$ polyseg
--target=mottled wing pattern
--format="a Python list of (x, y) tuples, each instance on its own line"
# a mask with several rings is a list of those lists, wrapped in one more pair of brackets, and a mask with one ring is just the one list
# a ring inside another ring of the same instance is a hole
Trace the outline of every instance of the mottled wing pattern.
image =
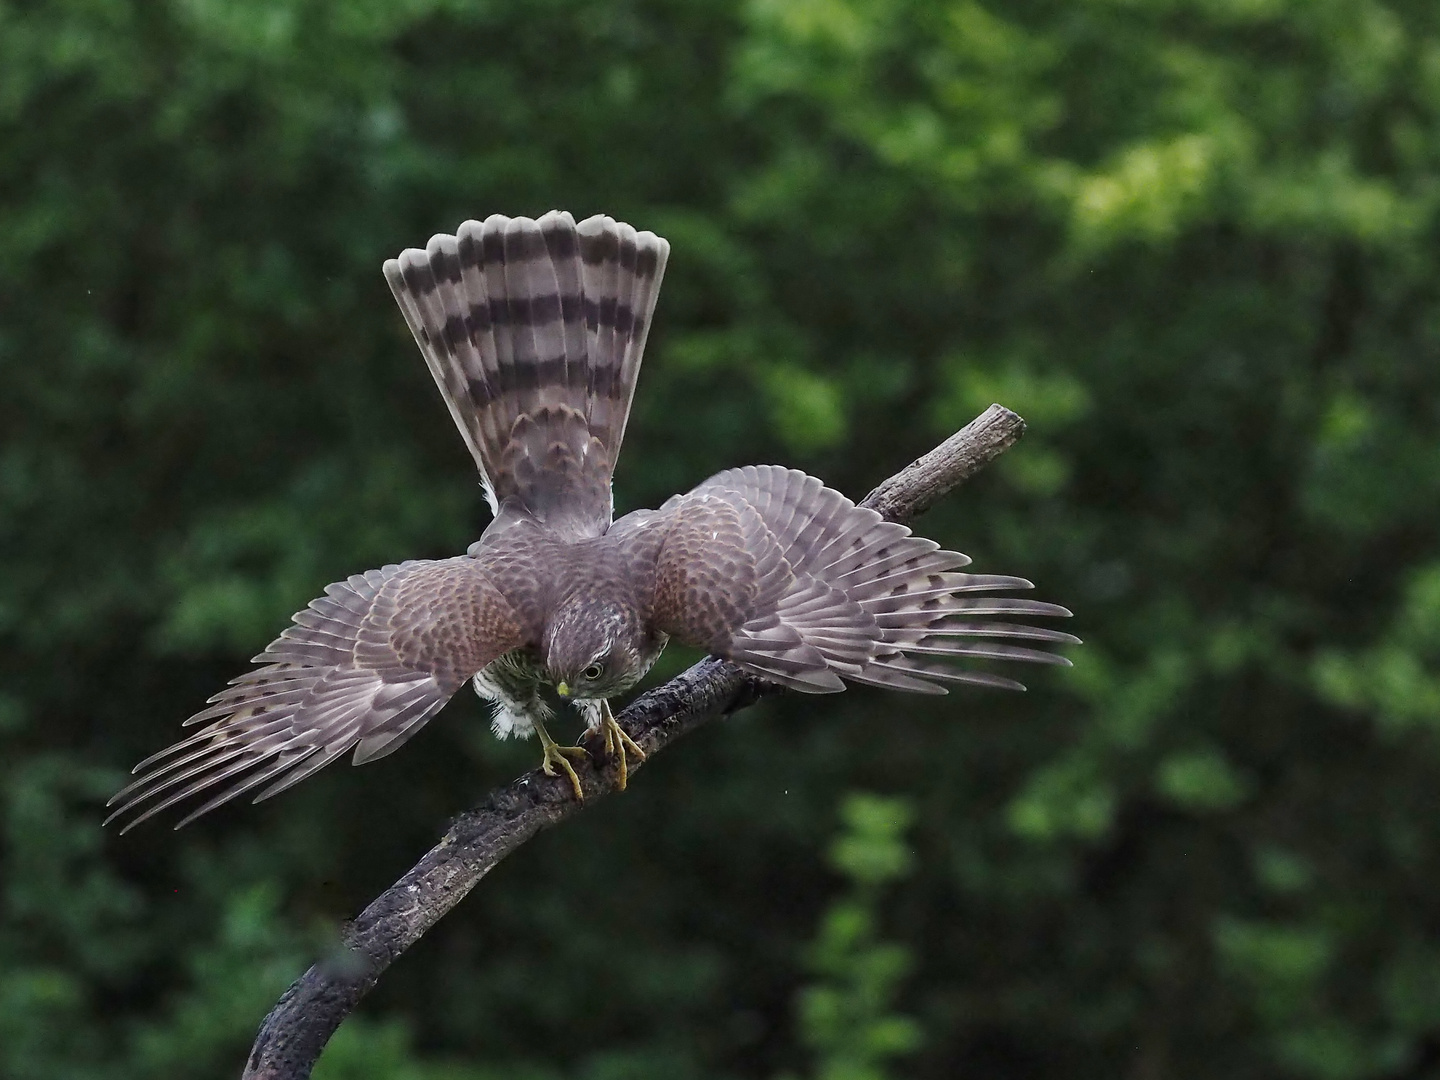
[(568, 213), (552, 212), (537, 220), (496, 216), (462, 224), (455, 235), (436, 235), (424, 250), (410, 249), (384, 264), (384, 273), (434, 378), (481, 471), (493, 509), (513, 499), (539, 519), (574, 535), (599, 535), (611, 520), (610, 485), (669, 248), (663, 239), (599, 215), (577, 225)]
[(665, 504), (656, 526), (669, 530), (656, 562), (654, 616), (657, 627), (782, 684), (810, 692), (840, 691), (846, 680), (917, 692), (944, 693), (943, 682), (962, 682), (1023, 689), (1021, 683), (989, 672), (955, 667), (954, 659), (975, 658), (1068, 664), (1062, 656), (1013, 641), (1076, 643), (1076, 638), (1060, 631), (1001, 620), (1018, 616), (1069, 616), (1067, 609), (1028, 599), (980, 594), (1033, 587), (1022, 578), (961, 573), (969, 558), (913, 534), (799, 471), (763, 466), (729, 470)]
[(522, 642), (524, 632), (519, 619), (479, 560), (467, 556), (440, 561), (415, 561), (368, 572), (335, 584), (294, 617), (294, 624), (254, 660), (262, 666), (236, 678), (185, 725), (205, 724), (198, 732), (136, 765), (137, 778), (109, 802), (117, 806), (110, 820), (149, 803), (124, 829), (199, 793), (221, 789), (175, 827), (264, 784), (255, 802), (286, 789), (352, 749), (358, 765), (394, 751), (438, 711), (460, 686), (491, 660)]

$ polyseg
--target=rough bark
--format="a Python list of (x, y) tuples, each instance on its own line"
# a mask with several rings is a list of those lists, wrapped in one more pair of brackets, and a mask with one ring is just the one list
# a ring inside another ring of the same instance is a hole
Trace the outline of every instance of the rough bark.
[[(337, 949), (310, 969), (288, 988), (262, 1024), (241, 1080), (306, 1080), (330, 1037), (391, 963), (455, 906), (498, 862), (536, 834), (572, 816), (616, 788), (615, 768), (588, 763), (576, 766), (586, 798), (583, 803), (575, 799), (568, 779), (546, 777), (538, 769), (491, 793), (482, 803), (456, 818), (438, 844), (349, 924)], [(777, 688), (720, 660), (709, 657), (658, 688), (643, 694), (616, 717), (649, 757), (706, 722), (746, 706)], [(902, 524), (910, 521), (1014, 444), (1024, 431), (1024, 421), (1010, 410), (994, 404), (962, 430), (875, 488), (861, 503)], [(631, 760), (632, 777), (644, 765)]]

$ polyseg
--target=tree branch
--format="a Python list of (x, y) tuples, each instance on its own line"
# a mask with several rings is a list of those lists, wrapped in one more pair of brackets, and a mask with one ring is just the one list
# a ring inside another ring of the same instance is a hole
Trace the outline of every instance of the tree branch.
[[(547, 777), (537, 769), (489, 795), (483, 803), (457, 817), (439, 843), (347, 927), (339, 947), (290, 986), (262, 1024), (241, 1080), (306, 1080), (330, 1037), (390, 964), (454, 907), (498, 862), (542, 830), (559, 823), (616, 788), (615, 768), (588, 763), (577, 765), (586, 801), (576, 801), (568, 779)], [(716, 658), (707, 658), (658, 688), (643, 694), (616, 718), (649, 757), (702, 724), (750, 704), (779, 688)], [(891, 520), (907, 523), (1010, 447), (1024, 433), (1024, 420), (1009, 410), (994, 404), (969, 425), (877, 487), (862, 503)], [(633, 775), (644, 763), (631, 761)]]

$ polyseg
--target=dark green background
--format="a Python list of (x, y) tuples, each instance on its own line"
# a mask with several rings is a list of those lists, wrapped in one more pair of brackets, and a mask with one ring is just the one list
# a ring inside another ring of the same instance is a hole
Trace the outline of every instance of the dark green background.
[[(1440, 1077), (1440, 7), (1431, 0), (756, 0), (0, 0), (0, 1075), (9, 1080), (234, 1077), (260, 1016), (338, 927), (427, 848), (449, 817), (536, 761), (535, 744), (497, 744), (467, 692), (402, 753), (361, 771), (338, 766), (262, 807), (233, 806), (185, 831), (100, 832), (103, 798), (327, 582), (388, 561), (462, 551), (487, 519), (472, 469), (379, 273), (382, 259), (474, 215), (607, 212), (670, 238), (672, 259), (617, 483), (620, 508), (650, 505), (728, 465), (774, 461), (806, 468), (856, 496), (996, 400), (1031, 422), (1023, 444), (920, 523), (923, 532), (1075, 609), (1075, 669), (1034, 672), (1029, 695), (786, 697), (706, 729), (643, 771), (633, 788), (522, 849), (389, 974), (316, 1073), (331, 1080), (895, 1077), (975, 1080)], [(912, 1017), (920, 1048), (868, 1072), (825, 1057), (796, 997), (825, 973), (809, 945), (836, 897), (867, 890), (876, 932), (911, 963), (870, 1011)], [(825, 857), (847, 791), (905, 796), (912, 871), (875, 890)]]

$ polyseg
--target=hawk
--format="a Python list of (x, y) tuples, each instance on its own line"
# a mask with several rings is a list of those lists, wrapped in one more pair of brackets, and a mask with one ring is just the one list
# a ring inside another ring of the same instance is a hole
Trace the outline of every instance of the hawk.
[(356, 765), (388, 755), (413, 736), (468, 681), (493, 707), (493, 730), (499, 738), (539, 736), (547, 775), (565, 774), (582, 797), (571, 758), (587, 751), (559, 745), (549, 732), (545, 685), (573, 703), (618, 762), (619, 787), (625, 784), (627, 755), (644, 756), (615, 721), (607, 701), (637, 684), (672, 638), (707, 650), (754, 674), (804, 693), (831, 693), (853, 682), (919, 693), (945, 693), (946, 682), (1024, 688), (1009, 678), (953, 665), (968, 657), (1066, 664), (1058, 654), (1016, 642), (1074, 643), (1069, 633), (1003, 620), (1017, 616), (1069, 616), (1064, 607), (992, 593), (1031, 588), (1023, 578), (962, 573), (970, 559), (887, 521), (802, 472), (773, 465), (726, 470), (660, 506), (614, 519), (611, 484), (670, 247), (664, 239), (600, 215), (577, 224), (569, 213), (552, 212), (537, 220), (493, 215), (384, 262), (384, 274), (475, 463), (494, 519), (462, 557), (388, 565), (330, 585), (238, 676), (185, 723), (200, 730), (135, 766), (138, 777), (111, 800), (114, 818), (139, 809), (125, 829), (194, 796), (209, 795), (175, 827), (257, 788), (255, 802), (287, 789), (347, 752)]

